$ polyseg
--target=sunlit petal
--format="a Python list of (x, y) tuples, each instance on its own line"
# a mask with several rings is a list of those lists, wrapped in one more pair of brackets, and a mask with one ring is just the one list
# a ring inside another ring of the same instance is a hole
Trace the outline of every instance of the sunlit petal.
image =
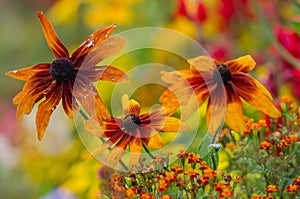
[(245, 55), (247, 56), (243, 56), (236, 59), (225, 62), (225, 65), (229, 67), (229, 69), (233, 72), (242, 72), (247, 73), (251, 71), (252, 71), (256, 64), (255, 62), (250, 55)]
[(148, 138), (144, 138), (143, 140), (145, 143), (149, 148), (158, 149), (162, 148), (164, 145), (164, 143), (160, 135), (156, 134)]
[(56, 58), (68, 58), (69, 56), (68, 50), (67, 50), (58, 37), (52, 26), (50, 22), (47, 18), (43, 13), (44, 12), (37, 12), (37, 16), (39, 17), (45, 37), (50, 48), (54, 54)]
[[(280, 117), (281, 115), (280, 111), (275, 107), (271, 99), (270, 99), (268, 93), (266, 96), (265, 93), (266, 89), (262, 89), (263, 87), (260, 83), (253, 81), (253, 78), (245, 74), (239, 74), (232, 77), (232, 85), (234, 90), (247, 102), (258, 110), (271, 117), (276, 118)], [(259, 86), (256, 85), (258, 84)]]
[(140, 133), (139, 131), (137, 135), (135, 138), (134, 137), (130, 143), (129, 147), (130, 149), (130, 170), (132, 170), (132, 169), (139, 161), (140, 155), (142, 151), (142, 141), (140, 137), (141, 137)]
[(212, 72), (215, 68), (215, 63), (214, 59), (211, 58), (207, 56), (198, 56), (200, 57), (192, 58), (187, 60), (190, 65), (193, 70), (193, 68), (200, 72)]
[(133, 114), (137, 116), (140, 114), (140, 104), (136, 101), (132, 99), (130, 99), (129, 102), (128, 112), (129, 114)]
[(242, 102), (239, 97), (237, 93), (230, 87), (232, 86), (228, 86), (226, 87), (228, 99), (227, 100), (226, 114), (225, 123), (232, 129), (237, 132), (241, 132), (243, 129), (245, 125), (245, 123), (243, 117)]

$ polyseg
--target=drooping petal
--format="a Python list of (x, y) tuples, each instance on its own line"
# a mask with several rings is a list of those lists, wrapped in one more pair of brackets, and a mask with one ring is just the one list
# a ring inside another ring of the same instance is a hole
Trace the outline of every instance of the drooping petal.
[(236, 59), (225, 62), (225, 65), (229, 68), (231, 72), (242, 72), (247, 73), (251, 71), (252, 71), (256, 64), (255, 62), (250, 55), (245, 55), (247, 56), (243, 56)]
[(113, 149), (111, 150), (106, 159), (106, 162), (110, 164), (111, 167), (114, 167), (118, 162), (121, 158), (124, 152), (128, 145), (131, 141), (132, 137), (127, 135), (125, 135), (121, 137), (121, 138)]
[(210, 97), (208, 103), (206, 115), (206, 121), (208, 129), (208, 132), (213, 135), (215, 135), (220, 127), (222, 127), (223, 124), (225, 119), (226, 113), (226, 109), (227, 99), (225, 87), (223, 84), (216, 84), (216, 88), (211, 88)]
[(90, 35), (76, 50), (73, 54), (72, 53), (71, 59), (75, 66), (75, 67), (80, 66), (81, 66), (81, 64), (86, 57), (88, 53), (90, 53), (94, 48), (98, 46), (99, 42), (100, 43), (109, 37), (115, 29), (116, 27), (116, 25), (114, 24), (107, 27), (99, 29)]
[(110, 118), (110, 114), (107, 108), (102, 100), (98, 94), (98, 93), (94, 85), (85, 77), (79, 74), (78, 73), (73, 89), (73, 95), (82, 105), (85, 109), (90, 115), (92, 117), (97, 117), (97, 118), (101, 123), (103, 119), (108, 119)]
[(232, 86), (226, 86), (227, 96), (228, 97), (227, 102), (226, 114), (225, 123), (232, 129), (237, 132), (241, 132), (243, 129), (245, 125), (245, 122), (243, 118), (242, 102), (239, 97), (237, 93), (230, 87)]
[(89, 159), (99, 154), (110, 147), (112, 144), (112, 143), (108, 141), (100, 145), (100, 147), (96, 149), (96, 150), (89, 154), (84, 156), (82, 159), (85, 160)]
[(266, 95), (266, 89), (258, 82), (253, 80), (253, 78), (245, 74), (241, 73), (240, 73), (233, 76), (232, 77), (232, 86), (235, 91), (247, 102), (258, 110), (269, 116), (273, 118), (277, 118), (281, 116), (281, 114), (279, 110), (275, 107), (272, 101), (269, 97), (268, 92)]
[(136, 137), (131, 140), (133, 141), (131, 141), (129, 146), (130, 150), (130, 170), (132, 170), (132, 169), (139, 161), (140, 156), (142, 151), (142, 142), (140, 133), (138, 129), (137, 128), (138, 133)]
[(47, 127), (51, 116), (53, 111), (55, 110), (62, 97), (63, 90), (61, 84), (57, 84), (55, 88), (54, 88), (49, 92), (48, 92), (46, 96), (46, 100), (41, 103), (38, 107), (38, 109), (36, 115), (36, 126), (38, 135), (38, 139), (41, 140)]
[(24, 86), (21, 92), (16, 95), (13, 100), (13, 104), (18, 104), (17, 111), (17, 116), (19, 120), (21, 119), (23, 114), (29, 114), (31, 111), (35, 103), (42, 99), (45, 93), (49, 90), (51, 83), (51, 79), (46, 80), (46, 78), (44, 82), (39, 81), (35, 83), (35, 79), (31, 79), (31, 81), (27, 81)]
[(6, 75), (16, 79), (22, 80), (26, 81), (27, 80), (33, 76), (38, 72), (45, 71), (49, 71), (50, 65), (51, 64), (38, 64), (36, 65), (20, 69), (7, 72)]
[(196, 69), (201, 75), (201, 72), (213, 72), (214, 68), (215, 70), (216, 63), (215, 65), (215, 60), (207, 56), (198, 56), (200, 57), (192, 58), (187, 60), (188, 62), (191, 66), (191, 70), (195, 70)]
[(164, 143), (160, 135), (156, 134), (148, 138), (144, 138), (142, 139), (149, 148), (158, 149), (162, 148), (164, 145)]
[(39, 17), (45, 37), (50, 48), (54, 54), (56, 58), (68, 58), (69, 56), (68, 50), (66, 48), (62, 43), (58, 37), (52, 26), (50, 22), (47, 18), (43, 13), (44, 12), (37, 12), (37, 16)]
[(79, 107), (74, 96), (72, 94), (73, 86), (70, 82), (66, 82), (63, 87), (62, 105), (65, 112), (70, 119), (73, 119), (75, 114), (79, 111)]
[(93, 135), (97, 136), (98, 137), (103, 137), (104, 133), (102, 125), (101, 127), (98, 121), (94, 119), (89, 119), (84, 121), (84, 126), (85, 130), (92, 134)]
[(93, 50), (88, 52), (88, 53), (83, 60), (81, 64), (82, 65), (75, 65), (75, 67), (79, 68), (86, 68), (93, 67), (101, 61), (116, 54), (124, 48), (126, 41), (124, 38), (118, 37), (111, 37), (113, 38), (109, 38), (101, 42), (96, 46), (95, 46)]
[(99, 80), (109, 81), (114, 82), (128, 82), (129, 80), (129, 78), (125, 72), (113, 66), (97, 66), (87, 69), (82, 69), (78, 72), (88, 78), (91, 82), (95, 82)]

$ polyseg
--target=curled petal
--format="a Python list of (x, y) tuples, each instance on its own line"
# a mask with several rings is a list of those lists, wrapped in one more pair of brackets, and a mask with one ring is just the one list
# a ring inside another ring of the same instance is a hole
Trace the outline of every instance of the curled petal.
[(7, 72), (6, 75), (16, 79), (23, 80), (27, 80), (33, 76), (38, 72), (45, 71), (49, 71), (50, 65), (51, 64), (38, 64), (36, 65), (20, 69)]
[(89, 119), (84, 121), (84, 126), (85, 130), (92, 134), (93, 135), (97, 136), (98, 137), (103, 137), (104, 133), (103, 134), (103, 129), (100, 125), (98, 121), (94, 119)]
[(234, 75), (232, 78), (232, 86), (235, 91), (247, 102), (258, 110), (269, 116), (273, 118), (277, 118), (281, 116), (280, 112), (274, 105), (268, 94), (266, 96), (266, 89), (258, 82), (253, 80), (253, 78), (245, 74), (241, 73), (240, 74)]
[(124, 39), (120, 37), (111, 37), (113, 38), (109, 38), (99, 43), (97, 46), (93, 47), (93, 50), (88, 53), (82, 62), (81, 65), (75, 65), (76, 67), (85, 68), (93, 67), (101, 61), (107, 58), (117, 54), (120, 51), (125, 47), (125, 43), (126, 43), (125, 39)]
[(232, 129), (237, 132), (241, 132), (243, 129), (245, 125), (245, 123), (243, 117), (242, 102), (239, 97), (237, 93), (229, 86), (226, 87), (228, 99), (227, 100), (226, 114), (225, 123)]
[(145, 143), (149, 148), (158, 149), (162, 148), (164, 145), (164, 143), (160, 135), (156, 134), (148, 138), (144, 138), (143, 140)]
[(137, 116), (139, 116), (140, 112), (140, 104), (136, 101), (132, 99), (128, 101), (128, 95), (123, 95), (122, 98), (122, 107), (125, 115), (132, 114), (133, 114)]
[(100, 43), (109, 37), (115, 29), (116, 27), (116, 25), (114, 24), (107, 27), (99, 29), (90, 35), (76, 50), (73, 54), (72, 53), (71, 59), (75, 66), (81, 66), (81, 64), (88, 54)]
[(250, 55), (245, 55), (247, 56), (243, 56), (236, 59), (225, 62), (225, 65), (227, 65), (231, 71), (232, 72), (242, 72), (247, 73), (251, 71), (252, 71), (256, 64), (255, 62)]
[(37, 12), (37, 16), (39, 17), (45, 37), (50, 48), (54, 54), (56, 58), (68, 58), (69, 56), (68, 50), (66, 48), (62, 43), (58, 37), (52, 26), (50, 22), (47, 18), (43, 13), (44, 12)]
[(209, 57), (205, 56), (198, 56), (200, 57), (193, 58), (188, 60), (188, 62), (191, 66), (191, 70), (195, 70), (200, 73), (203, 72), (211, 72), (215, 69), (216, 63), (215, 65), (215, 60)]
[(38, 136), (38, 139), (41, 140), (48, 125), (52, 113), (56, 108), (61, 99), (62, 95), (62, 85), (56, 85), (56, 86), (54, 89), (47, 93), (46, 98), (46, 100), (41, 103), (38, 107), (38, 109), (36, 115), (36, 124)]

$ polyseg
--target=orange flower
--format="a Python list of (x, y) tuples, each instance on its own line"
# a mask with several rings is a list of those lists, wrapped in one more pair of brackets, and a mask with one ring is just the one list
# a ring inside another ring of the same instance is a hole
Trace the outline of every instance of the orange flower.
[[(195, 111), (198, 107), (194, 105), (198, 101), (199, 106), (209, 97), (206, 119), (210, 133), (215, 134), (225, 117), (226, 124), (235, 131), (241, 131), (245, 125), (243, 118), (242, 103), (241, 98), (260, 111), (271, 117), (278, 118), (281, 114), (272, 103), (273, 98), (267, 89), (259, 82), (246, 74), (254, 68), (257, 63), (248, 55), (223, 63), (221, 63), (209, 57), (201, 56), (188, 60), (190, 64), (190, 70), (184, 70), (172, 72), (161, 71), (162, 80), (172, 85), (161, 95), (160, 100), (165, 108), (171, 111), (175, 111), (180, 105), (185, 105), (186, 108), (181, 117), (185, 118)], [(197, 101), (193, 100), (193, 92), (197, 97)], [(210, 121), (213, 116), (214, 120)]]
[(136, 195), (138, 190), (137, 188), (128, 188), (126, 191), (126, 197), (130, 198)]
[(36, 102), (43, 100), (39, 105), (36, 116), (36, 126), (39, 140), (41, 140), (47, 127), (52, 113), (56, 108), (62, 98), (62, 105), (69, 118), (73, 118), (75, 112), (79, 110), (77, 100), (81, 103), (88, 113), (92, 116), (97, 115), (99, 120), (110, 118), (110, 114), (98, 93), (92, 82), (100, 80), (115, 81), (119, 81), (124, 74), (124, 72), (112, 66), (106, 66), (94, 67), (98, 62), (116, 53), (124, 47), (125, 40), (118, 37), (108, 38), (114, 30), (117, 25), (112, 25), (98, 30), (89, 36), (75, 51), (71, 56), (66, 48), (59, 39), (50, 22), (42, 12), (37, 12), (47, 42), (56, 59), (51, 63), (47, 63), (37, 64), (23, 69), (6, 72), (7, 75), (17, 79), (26, 81), (22, 91), (17, 94), (13, 100), (13, 104), (18, 104), (17, 111), (18, 118), (21, 119), (23, 114), (29, 114)]
[(286, 192), (293, 193), (297, 193), (298, 190), (297, 185), (293, 184), (291, 184), (286, 187)]
[(266, 140), (262, 142), (261, 143), (259, 148), (263, 150), (269, 150), (270, 149), (272, 145), (269, 141)]
[(184, 129), (186, 125), (181, 125), (181, 121), (178, 119), (173, 117), (169, 117), (167, 113), (161, 108), (149, 113), (140, 114), (140, 107), (139, 103), (132, 99), (129, 102), (127, 94), (122, 97), (122, 104), (125, 117), (121, 118), (116, 118), (112, 117), (110, 121), (103, 121), (103, 125), (99, 127), (99, 124), (95, 119), (85, 120), (85, 129), (91, 133), (100, 137), (104, 137), (109, 138), (106, 142), (101, 145), (99, 149), (83, 158), (85, 159), (95, 155), (114, 145), (114, 147), (107, 157), (106, 161), (114, 167), (121, 157), (128, 145), (131, 153), (130, 164), (130, 169), (138, 163), (142, 149), (142, 141), (150, 148), (162, 148), (164, 145), (162, 138), (156, 132), (176, 132)]
[(269, 185), (266, 187), (267, 193), (272, 193), (276, 191), (279, 191), (279, 188), (274, 185)]

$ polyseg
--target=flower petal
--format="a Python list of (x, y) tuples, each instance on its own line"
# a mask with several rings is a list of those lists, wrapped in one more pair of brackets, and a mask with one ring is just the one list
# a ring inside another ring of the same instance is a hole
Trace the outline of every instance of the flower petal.
[(162, 104), (162, 105), (166, 111), (166, 112), (171, 114), (175, 112), (180, 106), (179, 100), (178, 99), (174, 93), (169, 89), (166, 89), (162, 94), (159, 99), (159, 100)]
[(198, 56), (200, 57), (192, 58), (187, 60), (188, 62), (191, 66), (191, 70), (195, 70), (196, 69), (201, 75), (201, 72), (211, 72), (215, 69), (216, 63), (215, 65), (215, 60), (207, 56)]
[(227, 99), (225, 87), (223, 84), (217, 84), (216, 88), (211, 90), (210, 95), (210, 96), (207, 108), (206, 117), (206, 124), (207, 122), (208, 131), (210, 134), (215, 135), (220, 127), (222, 127), (226, 114), (226, 109)]
[(235, 91), (247, 102), (254, 107), (265, 114), (273, 118), (277, 118), (281, 116), (280, 112), (274, 105), (268, 94), (266, 96), (266, 90), (263, 85), (256, 81), (251, 77), (245, 74), (241, 73), (232, 76), (232, 86)]
[(38, 64), (36, 65), (20, 69), (7, 72), (6, 75), (16, 79), (23, 80), (27, 80), (33, 76), (38, 72), (45, 71), (49, 71), (50, 65), (51, 64)]
[(142, 139), (149, 148), (159, 149), (163, 147), (164, 145), (164, 143), (160, 135), (156, 134), (148, 138), (144, 138)]
[(81, 65), (75, 65), (75, 67), (86, 68), (93, 67), (101, 61), (107, 58), (117, 54), (120, 51), (125, 47), (126, 40), (124, 38), (118, 37), (111, 37), (113, 38), (109, 38), (99, 43), (97, 46), (93, 47), (93, 50), (88, 52), (88, 54), (82, 60), (82, 61)]
[(136, 101), (132, 99), (128, 101), (128, 95), (123, 95), (122, 98), (122, 105), (123, 111), (125, 115), (132, 114), (136, 115), (137, 116), (141, 115), (140, 114), (140, 104)]
[(83, 158), (81, 159), (85, 160), (89, 159), (99, 154), (110, 147), (112, 144), (112, 143), (108, 141), (104, 143), (101, 145), (101, 146), (91, 153), (87, 155), (83, 156)]
[(38, 109), (36, 115), (36, 126), (38, 135), (38, 139), (41, 140), (47, 127), (51, 116), (53, 111), (55, 110), (62, 97), (62, 93), (63, 93), (62, 89), (62, 85), (58, 84), (57, 84), (55, 88), (48, 92), (46, 96), (46, 100), (41, 103), (38, 107)]
[(84, 121), (84, 126), (85, 130), (92, 134), (93, 135), (97, 136), (98, 137), (103, 137), (104, 133), (102, 125), (101, 127), (98, 121), (94, 119), (89, 119)]
[(130, 80), (128, 76), (127, 76), (125, 72), (113, 66), (97, 66), (87, 69), (82, 69), (78, 72), (88, 78), (91, 82), (95, 82), (99, 80), (109, 81), (114, 82), (127, 82)]
[(174, 132), (185, 131), (187, 130), (188, 126), (182, 122), (181, 121), (181, 120), (174, 117), (166, 117), (165, 120), (164, 124), (161, 130), (159, 131), (162, 132)]
[(43, 13), (44, 12), (37, 12), (37, 16), (39, 17), (45, 37), (50, 48), (54, 54), (56, 58), (68, 58), (69, 56), (68, 50), (66, 48), (62, 43), (58, 37), (52, 26), (50, 22), (47, 18)]
[(64, 84), (63, 88), (62, 105), (65, 112), (70, 119), (73, 119), (75, 114), (79, 111), (79, 107), (74, 96), (72, 95), (73, 85), (70, 84), (70, 82), (68, 82)]
[(232, 73), (233, 72), (242, 72), (247, 73), (251, 71), (252, 71), (256, 64), (255, 62), (250, 55), (245, 55), (247, 56), (243, 56), (236, 59), (225, 62), (225, 65), (228, 66)]
[[(18, 104), (17, 111), (17, 116), (19, 120), (21, 119), (23, 114), (29, 114), (31, 111), (36, 102), (37, 102), (43, 98), (45, 93), (49, 90), (51, 83), (51, 79), (49, 80), (45, 79), (45, 81), (41, 83), (40, 79), (33, 78), (31, 81), (26, 82), (21, 92), (20, 92), (14, 97), (13, 102), (14, 104)], [(36, 83), (36, 80), (40, 80), (38, 81)]]
[(112, 168), (115, 167), (115, 166), (121, 158), (124, 152), (128, 145), (131, 141), (132, 137), (127, 135), (123, 135), (116, 145), (111, 151), (108, 155), (106, 159), (106, 162), (109, 163)]
[(100, 43), (109, 37), (115, 29), (116, 27), (116, 25), (114, 24), (107, 27), (99, 29), (90, 35), (76, 50), (73, 54), (72, 53), (71, 59), (75, 66), (81, 66), (81, 64), (88, 54)]
[(237, 132), (241, 132), (244, 128), (245, 126), (245, 122), (243, 118), (242, 102), (239, 97), (237, 93), (230, 87), (232, 86), (228, 86), (226, 87), (228, 99), (227, 100), (226, 114), (225, 123), (232, 129)]
[(139, 161), (140, 156), (142, 151), (142, 141), (140, 137), (140, 132), (138, 132), (137, 136), (131, 141), (129, 146), (130, 150), (130, 170), (132, 170), (132, 169)]

